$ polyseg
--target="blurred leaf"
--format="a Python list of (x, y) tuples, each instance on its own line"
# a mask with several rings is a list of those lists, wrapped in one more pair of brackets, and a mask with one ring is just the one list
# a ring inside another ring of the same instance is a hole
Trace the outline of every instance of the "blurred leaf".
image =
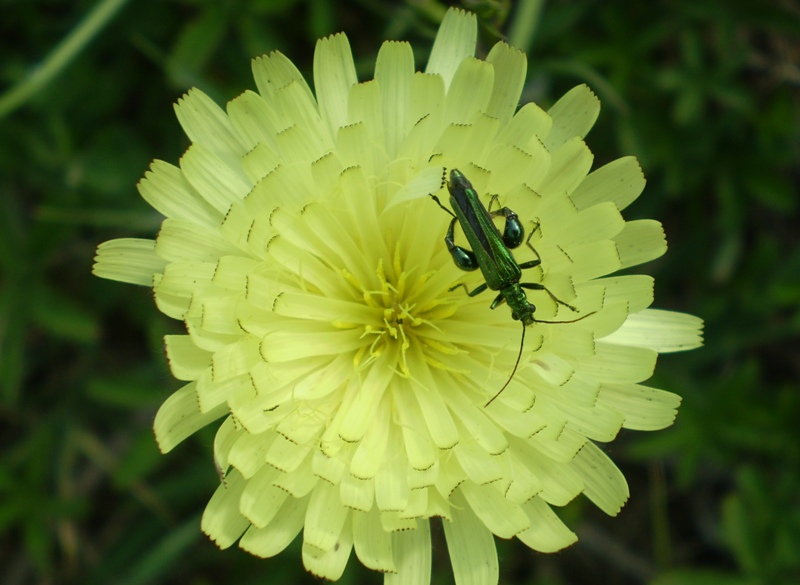
[(63, 72), (92, 39), (102, 31), (117, 14), (128, 0), (101, 0), (95, 4), (92, 10), (84, 16), (81, 20), (49, 53), (39, 64), (34, 66), (27, 76), (12, 88), (0, 96), (0, 118), (4, 117), (23, 104), (50, 82), (55, 77)]
[(746, 177), (746, 187), (757, 201), (778, 212), (791, 213), (797, 211), (797, 198), (796, 185), (790, 184), (786, 178), (765, 172), (761, 169), (753, 169)]
[(310, 36), (314, 38), (321, 38), (332, 34), (338, 32), (335, 23), (335, 9), (330, 0), (310, 0), (309, 5), (310, 17), (308, 20), (308, 24)]
[(659, 577), (650, 583), (650, 585), (764, 585), (759, 581), (754, 579), (713, 570), (698, 570), (696, 571), (684, 570), (682, 571), (671, 571)]
[(176, 527), (163, 538), (159, 540), (143, 552), (122, 578), (115, 581), (120, 585), (145, 585), (162, 582), (180, 565), (180, 559), (184, 556), (191, 546), (203, 537), (199, 529), (200, 519), (196, 517)]
[(275, 17), (276, 15), (285, 14), (297, 4), (299, 0), (253, 0), (248, 7), (253, 14), (265, 17), (269, 15)]
[(136, 437), (134, 442), (127, 451), (116, 467), (113, 472), (113, 478), (116, 485), (123, 488), (142, 480), (162, 463), (163, 459), (157, 448), (152, 430), (148, 427)]
[(85, 208), (73, 209), (42, 206), (36, 209), (36, 219), (43, 222), (62, 224), (70, 224), (106, 228), (126, 229), (136, 233), (156, 233), (163, 219), (158, 213), (150, 211), (145, 212), (130, 210), (123, 210), (117, 211), (105, 209), (89, 209)]
[(26, 364), (26, 348), (27, 316), (22, 295), (7, 280), (5, 289), (0, 291), (0, 400), (6, 404), (12, 404), (18, 399), (23, 380)]
[(29, 298), (33, 320), (54, 336), (83, 343), (90, 343), (98, 338), (99, 326), (96, 315), (91, 314), (88, 310), (78, 306), (68, 298), (59, 294), (43, 284), (34, 288)]
[(19, 394), (23, 379), (26, 364), (25, 347), (28, 317), (26, 298), (26, 287), (29, 268), (26, 264), (28, 253), (28, 232), (23, 222), (21, 206), (15, 197), (11, 196), (0, 197), (0, 277), (0, 356), (0, 401), (9, 404), (15, 402)]
[(513, 17), (509, 24), (508, 43), (529, 54), (533, 46), (541, 19), (541, 13), (545, 6), (544, 0), (520, 0), (515, 3)]
[[(116, 206), (115, 198), (119, 198), (120, 194), (133, 194), (135, 190), (134, 186), (141, 176), (143, 170), (152, 157), (146, 150), (139, 136), (131, 133), (129, 127), (116, 123), (98, 129), (92, 133), (91, 141), (74, 160), (69, 178), (74, 188), (89, 189), (106, 196), (104, 200)], [(141, 210), (145, 211), (148, 207), (136, 198), (131, 197)]]
[(757, 571), (760, 563), (758, 551), (755, 549), (753, 539), (758, 535), (750, 528), (740, 496), (732, 494), (723, 503), (723, 529), (727, 540), (735, 552), (740, 566), (750, 573)]
[(44, 523), (39, 515), (35, 515), (24, 518), (22, 531), (24, 544), (27, 553), (39, 571), (44, 571), (49, 567), (52, 555), (52, 543), (49, 532), (49, 527)]
[(119, 373), (115, 375), (91, 380), (87, 386), (87, 395), (98, 402), (111, 406), (127, 408), (135, 408), (144, 406), (155, 407), (166, 395), (165, 389), (157, 383), (159, 370), (154, 366), (149, 364), (147, 366)]
[(217, 48), (224, 36), (228, 27), (227, 14), (217, 3), (207, 3), (200, 15), (188, 24), (184, 26), (169, 56), (168, 68), (176, 78), (194, 77), (196, 72), (202, 69), (205, 64)]

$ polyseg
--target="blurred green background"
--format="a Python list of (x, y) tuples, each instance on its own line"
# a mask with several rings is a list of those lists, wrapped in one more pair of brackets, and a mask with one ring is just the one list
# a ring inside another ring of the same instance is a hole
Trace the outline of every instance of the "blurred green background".
[[(93, 278), (89, 272), (96, 244), (114, 237), (154, 237), (161, 218), (140, 199), (134, 187), (153, 157), (175, 163), (188, 144), (171, 106), (188, 87), (199, 86), (221, 104), (253, 86), (249, 59), (278, 48), (310, 76), (315, 38), (344, 29), (354, 49), (360, 80), (369, 77), (382, 39), (411, 40), (421, 68), (446, 5), (435, 1), (222, 0), (4, 0), (0, 5), (0, 439), (0, 584), (296, 584), (317, 582), (302, 570), (298, 543), (277, 559), (258, 560), (235, 548), (220, 552), (199, 531), (199, 517), (218, 480), (211, 458), (212, 427), (163, 457), (156, 450), (150, 425), (157, 406), (180, 385), (166, 370), (161, 337), (183, 329), (155, 310), (149, 290)], [(656, 276), (656, 307), (692, 312), (706, 320), (705, 348), (663, 357), (651, 385), (680, 393), (685, 398), (676, 425), (657, 434), (625, 433), (606, 448), (630, 480), (632, 498), (619, 517), (609, 520), (582, 499), (560, 512), (582, 540), (556, 556), (533, 553), (517, 541), (499, 541), (502, 584), (790, 585), (800, 583), (800, 259), (797, 186), (800, 138), (800, 3), (790, 0), (521, 1), (463, 1), (461, 5), (480, 14), (482, 55), (501, 37), (529, 52), (529, 74), (523, 97), (547, 107), (571, 86), (587, 82), (603, 101), (601, 117), (587, 140), (599, 165), (626, 154), (638, 156), (649, 180), (645, 193), (626, 213), (627, 218), (651, 217), (663, 221), (671, 247), (667, 256), (643, 268)], [(440, 529), (435, 535), (433, 584), (453, 582)], [(381, 575), (365, 571), (353, 556), (341, 583), (382, 583)]]

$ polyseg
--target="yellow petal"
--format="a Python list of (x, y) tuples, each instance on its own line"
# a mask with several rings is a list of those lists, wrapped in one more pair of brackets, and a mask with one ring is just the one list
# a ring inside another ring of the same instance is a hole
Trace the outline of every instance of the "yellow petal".
[(414, 528), (408, 531), (392, 533), (392, 547), (396, 572), (384, 575), (384, 585), (429, 585), (431, 577), (431, 546), (429, 521), (417, 519)]
[(350, 89), (357, 81), (356, 73), (352, 55), (346, 35), (340, 33), (317, 41), (314, 58), (314, 83), (317, 93), (321, 118), (331, 136), (335, 136), (339, 128), (348, 124), (348, 97)]
[(630, 496), (626, 480), (621, 472), (601, 449), (592, 443), (587, 443), (575, 458), (572, 466), (582, 478), (586, 487), (584, 493), (595, 505), (609, 515), (616, 515)]
[(150, 240), (127, 238), (108, 241), (98, 246), (92, 269), (92, 273), (99, 277), (146, 286), (152, 286), (154, 274), (163, 272), (166, 262), (155, 253), (155, 242)]
[(649, 431), (662, 429), (670, 425), (674, 422), (681, 399), (678, 395), (661, 390), (635, 384), (604, 384), (598, 397), (598, 401), (608, 405), (623, 414), (625, 418), (624, 427), (635, 430)]
[(378, 54), (375, 69), (375, 80), (379, 83), (382, 101), (383, 123), (385, 134), (385, 149), (391, 160), (396, 155), (412, 124), (416, 122), (419, 118), (409, 118), (409, 97), (414, 76), (414, 61), (413, 54), (410, 44), (397, 42), (384, 42)]
[(303, 541), (323, 551), (331, 550), (337, 543), (343, 531), (350, 512), (339, 502), (338, 491), (336, 487), (322, 481), (317, 484), (316, 488), (312, 491), (305, 519)]
[(703, 320), (690, 314), (661, 310), (648, 309), (630, 315), (622, 327), (612, 334), (604, 338), (602, 341), (623, 345), (646, 347), (662, 353), (690, 350), (702, 346), (702, 334)]
[(287, 498), (281, 508), (276, 514), (272, 522), (262, 528), (251, 526), (241, 538), (239, 545), (242, 549), (254, 555), (264, 558), (272, 557), (283, 551), (295, 538), (302, 528), (308, 502), (308, 498), (301, 499)]
[(564, 525), (543, 499), (536, 497), (526, 502), (523, 506), (530, 519), (531, 527), (516, 536), (530, 548), (542, 552), (556, 552), (572, 544), (578, 540), (577, 536)]
[(647, 262), (663, 255), (668, 248), (662, 226), (659, 222), (652, 220), (637, 220), (627, 222), (622, 232), (614, 237), (623, 269)]
[(157, 413), (153, 425), (158, 446), (162, 453), (167, 453), (186, 438), (228, 412), (227, 405), (222, 404), (212, 410), (202, 413), (199, 408), (195, 390), (196, 384), (192, 381), (173, 394), (162, 404)]
[(230, 547), (250, 526), (250, 522), (240, 514), (238, 502), (246, 483), (236, 471), (229, 473), (224, 482), (220, 484), (204, 510), (201, 522), (201, 530), (222, 549)]
[(452, 521), (444, 521), (443, 525), (456, 585), (491, 585), (498, 583), (499, 571), (496, 549), (492, 534), (472, 511), (462, 495), (456, 492), (452, 499), (454, 504)]
[(352, 512), (353, 538), (355, 551), (359, 559), (365, 566), (374, 570), (386, 573), (395, 572), (395, 564), (393, 558), (392, 535), (382, 529), (380, 516), (376, 508), (368, 512)]
[(452, 8), (447, 11), (436, 36), (426, 69), (426, 73), (440, 74), (445, 82), (447, 88), (460, 64), (463, 60), (474, 55), (477, 38), (477, 20), (474, 14), (456, 8)]
[(204, 147), (229, 166), (235, 166), (247, 150), (223, 110), (213, 102), (214, 101), (199, 89), (193, 88), (179, 100), (174, 107), (178, 120), (192, 143)]
[(548, 149), (553, 150), (557, 149), (563, 144), (575, 137), (582, 138), (586, 136), (599, 115), (600, 105), (599, 99), (595, 95), (585, 84), (575, 87), (559, 99), (550, 109), (547, 113), (553, 118), (553, 127), (544, 141)]
[(145, 177), (136, 185), (141, 197), (164, 216), (179, 219), (183, 219), (202, 226), (216, 227), (223, 217), (222, 213), (206, 202), (188, 182), (179, 168), (162, 161), (156, 160), (151, 163), (150, 171), (145, 173)]
[(613, 161), (596, 170), (589, 174), (570, 196), (578, 209), (584, 209), (600, 203), (608, 201), (613, 202), (620, 211), (624, 209), (640, 195), (644, 188), (646, 182), (640, 166), (635, 157), (628, 156)]
[(212, 354), (197, 347), (187, 335), (168, 335), (164, 337), (166, 353), (171, 372), (177, 379), (186, 381), (195, 380), (210, 366)]
[(490, 100), (486, 110), (487, 114), (499, 120), (501, 124), (506, 124), (510, 120), (517, 108), (525, 80), (527, 65), (526, 55), (521, 51), (503, 42), (499, 42), (494, 45), (487, 56), (486, 61), (494, 66), (495, 73), (494, 78), (495, 82)]

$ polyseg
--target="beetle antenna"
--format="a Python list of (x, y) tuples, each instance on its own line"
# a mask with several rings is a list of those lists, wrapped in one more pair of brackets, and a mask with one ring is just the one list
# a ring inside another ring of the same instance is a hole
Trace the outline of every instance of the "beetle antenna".
[[(427, 194), (432, 198), (439, 207), (450, 215), (455, 218), (455, 214), (449, 209), (443, 205), (438, 197), (432, 193)], [(443, 167), (442, 181), (441, 179), (440, 189), (446, 185), (446, 179), (447, 169)]]
[(535, 319), (534, 322), (537, 323), (554, 324), (558, 324), (575, 323), (595, 314), (596, 310), (591, 312), (577, 318), (571, 320), (561, 321), (555, 321), (541, 320)]
[(488, 407), (505, 389), (509, 384), (513, 378), (516, 372), (521, 359), (522, 354), (524, 346), (525, 332), (526, 328), (524, 322), (520, 321), (522, 326), (522, 330), (520, 346), (518, 355), (513, 369), (508, 379), (501, 389), (483, 406)]

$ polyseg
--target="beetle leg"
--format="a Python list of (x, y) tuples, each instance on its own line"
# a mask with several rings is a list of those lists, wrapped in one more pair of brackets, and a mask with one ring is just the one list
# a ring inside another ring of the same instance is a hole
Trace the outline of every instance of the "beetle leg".
[(438, 206), (450, 215), (455, 218), (455, 216), (453, 212), (449, 209), (443, 205), (437, 196), (433, 194), (429, 194), (430, 197), (435, 201)]
[(524, 269), (533, 268), (538, 266), (541, 264), (541, 260), (537, 259), (538, 260), (533, 260), (524, 262), (518, 265), (519, 269)]
[[(535, 222), (533, 228), (530, 232), (525, 242), (527, 246), (535, 255), (538, 261), (541, 262), (541, 258), (539, 254), (535, 248), (530, 243), (531, 238), (537, 230), (539, 230), (540, 226), (539, 222)], [(536, 265), (531, 265), (534, 266)]]
[[(448, 289), (448, 293), (460, 287), (463, 287), (469, 297), (474, 297), (483, 292), (488, 288), (488, 284), (484, 283), (480, 285), (471, 291), (470, 292), (465, 283), (461, 283)], [(497, 301), (497, 299), (494, 300)], [(494, 306), (491, 307), (494, 308)]]
[(492, 207), (495, 202), (499, 204), (498, 195), (494, 194), (491, 198), (489, 205), (488, 211), (491, 217), (502, 217), (506, 220), (502, 236), (503, 241), (507, 248), (514, 249), (520, 245), (524, 236), (524, 228), (518, 216), (514, 211), (507, 207), (502, 207), (492, 212)]
[(498, 294), (496, 298), (495, 298), (490, 306), (491, 309), (495, 309), (506, 301), (504, 297), (501, 292), (501, 294)]
[(566, 307), (572, 311), (577, 313), (577, 309), (573, 306), (559, 299), (548, 289), (543, 285), (539, 283), (520, 283), (519, 286), (525, 289), (532, 290), (543, 291), (547, 293), (554, 302), (561, 305)]
[(451, 221), (444, 240), (449, 253), (457, 267), (465, 271), (473, 271), (480, 267), (475, 255), (472, 251), (455, 244), (454, 239), (454, 230), (457, 219), (455, 216)]

